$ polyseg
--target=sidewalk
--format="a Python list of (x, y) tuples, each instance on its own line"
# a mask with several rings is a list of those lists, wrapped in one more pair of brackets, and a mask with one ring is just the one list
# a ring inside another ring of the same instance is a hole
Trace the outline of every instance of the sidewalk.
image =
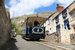
[(54, 42), (49, 42), (45, 40), (41, 39), (42, 40), (46, 42), (39, 41), (43, 43), (41, 44), (51, 45), (55, 47), (60, 48), (68, 49), (75, 50), (75, 46), (63, 44)]

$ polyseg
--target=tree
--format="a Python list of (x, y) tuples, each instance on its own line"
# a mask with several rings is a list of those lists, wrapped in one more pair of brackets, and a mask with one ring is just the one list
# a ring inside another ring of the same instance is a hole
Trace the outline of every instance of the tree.
[(18, 35), (21, 35), (21, 31), (17, 28), (16, 29), (16, 24), (12, 24), (13, 30), (15, 27), (15, 33), (16, 31)]

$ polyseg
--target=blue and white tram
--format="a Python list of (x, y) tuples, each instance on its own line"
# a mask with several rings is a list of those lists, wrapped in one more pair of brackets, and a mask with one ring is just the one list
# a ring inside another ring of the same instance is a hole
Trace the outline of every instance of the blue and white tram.
[[(36, 39), (39, 40), (41, 38), (41, 39), (44, 39), (45, 38), (45, 27), (41, 27), (40, 25), (37, 25), (37, 26), (33, 26), (33, 24), (36, 19), (38, 20), (39, 23), (41, 22), (41, 23), (43, 22), (46, 20), (45, 18), (40, 18), (40, 17), (30, 17), (30, 18), (28, 18), (25, 20), (26, 22), (25, 22), (25, 25), (23, 23), (25, 29), (23, 31), (26, 34), (22, 34), (22, 35), (25, 39)], [(25, 30), (26, 30), (26, 31)], [(24, 35), (24, 36), (23, 35)]]

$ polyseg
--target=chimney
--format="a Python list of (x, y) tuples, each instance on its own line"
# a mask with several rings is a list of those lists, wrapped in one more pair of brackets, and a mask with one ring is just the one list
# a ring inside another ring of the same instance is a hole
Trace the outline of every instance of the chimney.
[(57, 5), (57, 12), (61, 12), (63, 10), (63, 6), (58, 4)]

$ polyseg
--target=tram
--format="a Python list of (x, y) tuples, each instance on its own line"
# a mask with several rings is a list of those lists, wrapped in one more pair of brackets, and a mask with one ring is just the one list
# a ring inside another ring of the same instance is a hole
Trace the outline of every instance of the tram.
[(46, 38), (45, 37), (45, 27), (41, 27), (40, 25), (34, 26), (34, 21), (37, 20), (40, 24), (44, 22), (46, 19), (45, 18), (37, 17), (28, 17), (25, 21), (23, 25), (22, 26), (23, 30), (22, 28), (22, 33), (21, 33), (23, 38), (28, 39), (36, 39), (37, 40)]

